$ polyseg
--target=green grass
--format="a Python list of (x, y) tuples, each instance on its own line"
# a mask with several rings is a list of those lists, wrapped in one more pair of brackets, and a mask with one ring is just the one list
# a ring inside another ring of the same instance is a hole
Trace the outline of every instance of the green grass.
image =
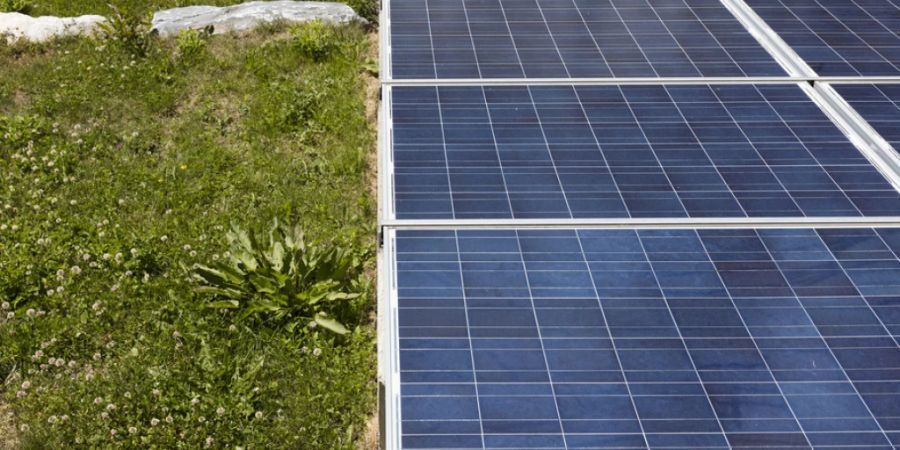
[[(312, 58), (283, 27), (273, 25), (248, 36), (187, 36), (165, 42), (151, 41), (145, 56), (135, 56), (127, 46), (100, 39), (67, 39), (41, 45), (0, 45), (0, 280), (0, 375), (0, 406), (13, 413), (13, 424), (0, 429), (0, 444), (18, 441), (22, 448), (200, 448), (208, 444), (216, 448), (352, 448), (374, 407), (374, 332), (369, 321), (373, 291), (367, 277), (358, 279), (362, 294), (347, 325), (354, 331), (343, 338), (307, 326), (294, 330), (266, 320), (243, 320), (205, 306), (212, 298), (193, 291), (190, 266), (224, 257), (224, 234), (231, 224), (259, 230), (275, 219), (302, 225), (311, 240), (339, 237), (371, 266), (375, 213), (366, 166), (375, 136), (366, 116), (363, 70), (370, 40), (359, 27), (346, 27), (331, 31), (332, 48), (327, 56)], [(36, 11), (59, 13), (104, 12), (83, 7), (86, 2), (43, 0)]]

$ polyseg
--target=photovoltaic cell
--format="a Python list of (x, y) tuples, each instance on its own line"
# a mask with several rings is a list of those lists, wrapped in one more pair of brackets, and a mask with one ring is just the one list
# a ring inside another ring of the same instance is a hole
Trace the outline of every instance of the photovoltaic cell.
[(842, 97), (883, 137), (891, 144), (896, 151), (900, 151), (900, 84), (861, 85), (853, 84), (837, 85), (833, 86)]
[(553, 449), (614, 448), (846, 448), (889, 449), (900, 444), (900, 258), (900, 229), (549, 230), (396, 231), (398, 317), (402, 448), (530, 448)]
[(885, 216), (900, 213), (900, 195), (796, 85), (681, 85), (671, 86), (393, 87), (393, 132), (394, 202), (397, 219), (705, 217)]
[(784, 71), (718, 0), (392, 0), (390, 18), (392, 77), (396, 79), (425, 78), (523, 78), (618, 77), (765, 76), (785, 76)]
[(819, 76), (891, 76), (900, 75), (900, 1), (896, 0), (745, 0), (783, 40), (795, 50)]

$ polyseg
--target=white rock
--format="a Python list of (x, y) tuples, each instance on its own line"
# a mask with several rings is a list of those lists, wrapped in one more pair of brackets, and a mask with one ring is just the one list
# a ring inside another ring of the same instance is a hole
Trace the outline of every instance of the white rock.
[(90, 15), (63, 18), (50, 16), (34, 17), (18, 13), (0, 13), (0, 36), (6, 36), (7, 41), (14, 41), (20, 39), (24, 39), (37, 42), (45, 41), (57, 36), (84, 34), (93, 32), (99, 24), (105, 21), (104, 17), (96, 15)]
[(269, 23), (277, 21), (302, 22), (318, 19), (328, 23), (366, 22), (348, 6), (342, 3), (328, 2), (282, 1), (255, 1), (227, 7), (193, 6), (165, 10), (155, 13), (152, 22), (153, 26), (162, 36), (173, 35), (185, 29), (201, 29), (211, 25), (215, 34), (233, 31), (243, 31), (251, 29), (263, 23)]

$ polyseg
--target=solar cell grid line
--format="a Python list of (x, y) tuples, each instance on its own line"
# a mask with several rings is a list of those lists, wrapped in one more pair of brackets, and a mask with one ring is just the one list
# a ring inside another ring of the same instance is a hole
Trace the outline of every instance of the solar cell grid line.
[[(857, 388), (852, 382), (855, 381), (841, 365), (839, 360), (834, 350), (830, 347), (819, 329), (816, 326), (816, 334), (825, 346), (829, 355), (837, 367), (839, 367), (843, 380), (849, 382), (852, 392), (857, 396), (860, 401), (859, 403), (873, 420), (879, 432), (883, 435), (884, 439), (883, 443), (887, 444), (891, 443), (889, 437), (879, 422), (875, 418), (873, 412), (865, 402)], [(763, 247), (768, 255), (774, 263), (776, 268), (787, 283), (792, 295), (797, 297), (799, 301), (802, 297), (790, 282), (788, 278), (787, 272), (792, 265), (790, 261), (781, 262), (771, 254), (771, 251), (767, 245), (765, 240), (757, 232), (757, 237), (762, 243)], [(816, 324), (809, 312), (802, 302), (799, 302), (803, 315), (808, 322), (812, 324)], [(798, 270), (809, 270), (801, 266)], [(821, 285), (816, 287), (821, 290)], [(886, 333), (886, 336), (890, 337), (890, 335)], [(787, 264), (788, 269), (784, 268)]]
[(464, 219), (702, 217), (814, 217), (891, 216), (900, 213), (900, 194), (798, 85), (663, 85), (655, 86), (392, 86), (393, 164), (391, 219)]
[[(566, 448), (649, 448), (843, 447), (890, 448), (900, 436), (900, 349), (867, 304), (876, 297), (896, 300), (900, 294), (900, 229), (860, 229), (538, 230), (396, 231), (400, 359), (403, 448)], [(474, 411), (471, 385), (480, 387), (485, 442), (470, 440)], [(453, 356), (452, 348), (474, 352), (470, 362)], [(723, 429), (727, 441), (715, 441)]]
[(606, 0), (602, 1), (570, 0), (392, 0), (390, 12), (391, 79), (565, 78), (646, 77), (776, 77), (788, 74), (719, 1), (707, 0)]
[(896, 0), (804, 0), (800, 1), (784, 0), (744, 0), (757, 14), (821, 76), (900, 76), (900, 3)]
[(900, 84), (837, 84), (832, 87), (892, 146), (895, 151), (900, 152)]

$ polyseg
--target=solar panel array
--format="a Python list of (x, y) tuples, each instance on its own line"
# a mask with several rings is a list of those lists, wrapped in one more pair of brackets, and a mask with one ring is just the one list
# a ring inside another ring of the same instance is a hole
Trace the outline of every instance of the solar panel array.
[(785, 41), (821, 76), (900, 76), (900, 0), (745, 0), (764, 20)]
[(896, 345), (900, 326), (900, 230), (845, 229), (813, 230), (512, 230), (490, 231), (399, 231), (396, 244), (403, 443), (406, 448), (683, 448), (853, 446), (885, 448), (900, 444), (900, 348)]
[(394, 78), (498, 78), (768, 76), (785, 75), (785, 71), (740, 24), (718, 0), (615, 1), (561, 0), (392, 0), (390, 6), (392, 65)]
[(384, 98), (381, 160), (379, 335), (385, 449), (602, 449), (899, 448), (900, 437), (900, 154), (884, 146), (900, 149), (900, 0), (384, 0), (382, 62)]
[(530, 218), (866, 216), (892, 215), (900, 212), (900, 194), (797, 85), (657, 86), (612, 86), (396, 87), (393, 91), (394, 186), (397, 218)]

